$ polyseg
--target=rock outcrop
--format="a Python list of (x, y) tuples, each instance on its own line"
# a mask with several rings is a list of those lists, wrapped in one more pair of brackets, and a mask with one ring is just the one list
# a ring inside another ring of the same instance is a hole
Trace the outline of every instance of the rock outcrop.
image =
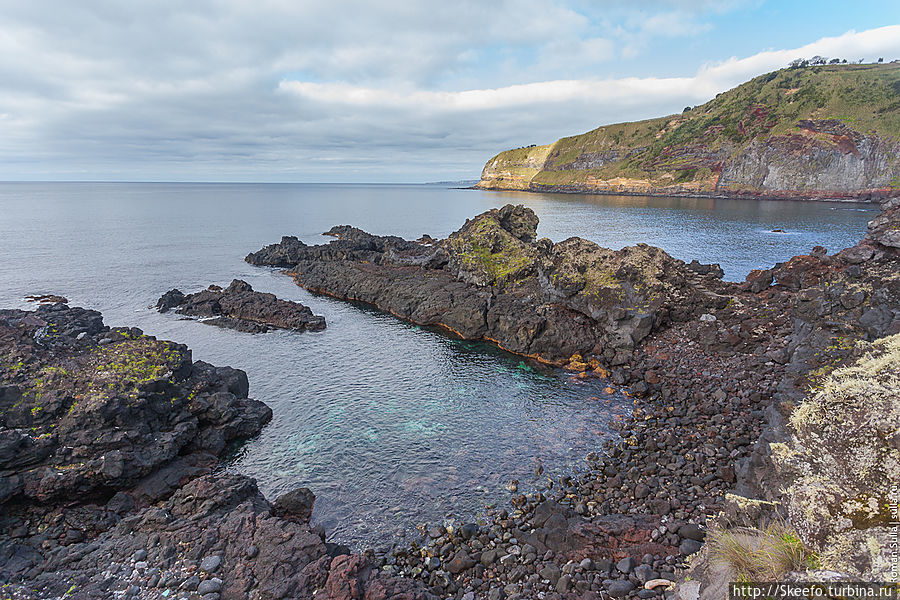
[(900, 399), (895, 391), (900, 373), (900, 253), (891, 234), (900, 227), (899, 201), (893, 199), (882, 204), (882, 213), (870, 222), (867, 235), (859, 244), (829, 256), (822, 247), (765, 272), (751, 274), (745, 287), (771, 307), (780, 306), (791, 322), (784, 335), (784, 353), (770, 356), (783, 364), (781, 381), (765, 413), (767, 425), (750, 455), (737, 461), (735, 490), (724, 498), (723, 511), (710, 521), (716, 529), (713, 545), (691, 562), (690, 581), (680, 587), (683, 598), (719, 599), (726, 582), (755, 575), (740, 571), (753, 562), (734, 563), (722, 546), (752, 548), (763, 543), (790, 549), (792, 558), (771, 566), (782, 570), (768, 579), (790, 577), (813, 581), (834, 578), (847, 581), (891, 581), (896, 567), (891, 564), (891, 506), (896, 506), (898, 449), (896, 432), (900, 418)]
[(670, 321), (684, 320), (728, 301), (714, 292), (721, 284), (714, 268), (703, 275), (658, 249), (643, 244), (616, 252), (575, 237), (556, 244), (547, 239), (536, 240), (537, 216), (528, 208), (509, 205), (480, 214), (443, 241), (411, 242), (392, 236), (374, 236), (348, 226), (335, 227), (328, 233), (339, 238), (327, 245), (308, 246), (291, 236), (246, 257), (251, 264), (285, 267), (298, 284), (312, 291), (369, 304), (418, 324), (441, 326), (467, 339), (488, 340), (512, 352), (560, 365), (575, 354), (607, 357), (611, 362), (619, 352), (630, 352), (650, 331)]
[[(435, 598), (419, 584), (380, 576), (365, 556), (341, 556), (348, 549), (324, 541), (325, 532), (309, 523), (314, 497), (303, 487), (268, 503), (251, 478), (219, 471), (219, 457), (229, 444), (256, 434), (273, 414), (263, 403), (248, 398), (249, 384), (243, 371), (193, 361), (186, 346), (149, 337), (136, 328), (108, 328), (98, 312), (55, 303), (38, 307), (37, 311), (0, 310), (0, 579), (4, 598), (30, 599), (71, 598), (77, 600), (183, 597), (226, 600), (299, 598), (325, 600), (396, 598), (428, 600)], [(352, 574), (341, 567), (348, 559), (358, 567)], [(341, 587), (344, 581), (352, 582), (353, 594)]]
[(505, 151), (487, 161), (477, 187), (484, 189), (511, 189), (544, 192), (810, 199), (877, 201), (900, 195), (900, 152), (896, 116), (900, 108), (900, 63), (880, 65), (834, 65), (787, 69), (763, 75), (722, 94), (703, 105), (685, 109), (682, 114), (637, 122), (607, 125), (582, 135), (564, 138), (552, 144)]
[(313, 314), (309, 308), (300, 303), (278, 299), (275, 295), (254, 291), (248, 283), (241, 280), (234, 280), (226, 289), (213, 285), (207, 289), (193, 294), (185, 295), (177, 289), (171, 290), (162, 296), (157, 303), (157, 308), (161, 313), (174, 309), (176, 313), (198, 317), (206, 317), (202, 323), (253, 333), (266, 332), (274, 328), (301, 331), (319, 331), (325, 329), (326, 325), (324, 317)]

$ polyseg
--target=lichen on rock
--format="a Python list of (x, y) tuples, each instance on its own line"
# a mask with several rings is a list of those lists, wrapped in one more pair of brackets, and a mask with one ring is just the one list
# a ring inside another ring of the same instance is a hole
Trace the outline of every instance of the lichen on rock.
[(467, 221), (463, 227), (449, 236), (444, 245), (450, 257), (450, 268), (462, 282), (483, 286), (503, 286), (533, 274), (538, 253), (532, 243), (535, 239), (538, 220), (533, 211), (522, 206), (507, 205), (500, 209), (493, 209)]
[(880, 553), (886, 553), (887, 527), (893, 519), (889, 507), (900, 486), (900, 396), (900, 334), (878, 340), (870, 345), (865, 355), (852, 365), (835, 370), (824, 380), (822, 389), (803, 402), (791, 416), (790, 423), (793, 431), (791, 455), (776, 459), (776, 467), (796, 477), (791, 486), (785, 490), (785, 503), (789, 517), (805, 542), (822, 553), (825, 568), (849, 570), (855, 575), (875, 578), (888, 574), (883, 570), (887, 563), (877, 552), (863, 551), (855, 553), (856, 559), (848, 562), (849, 556), (846, 552), (835, 553), (834, 547), (881, 548)]

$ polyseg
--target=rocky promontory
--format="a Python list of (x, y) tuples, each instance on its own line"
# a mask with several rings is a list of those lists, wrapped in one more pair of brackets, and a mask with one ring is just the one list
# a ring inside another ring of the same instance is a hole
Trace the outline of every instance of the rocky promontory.
[(251, 333), (264, 333), (274, 328), (301, 331), (319, 331), (325, 329), (326, 325), (324, 317), (312, 314), (311, 309), (300, 303), (278, 299), (275, 295), (254, 291), (246, 281), (234, 280), (227, 288), (211, 285), (208, 289), (195, 293), (186, 295), (176, 288), (165, 293), (157, 303), (157, 309), (161, 312), (172, 310), (180, 314), (204, 318), (202, 323)]
[(263, 403), (248, 398), (248, 379), (242, 371), (193, 360), (186, 346), (145, 336), (139, 329), (105, 327), (100, 313), (58, 303), (41, 306), (35, 311), (0, 310), (0, 579), (4, 598), (66, 598), (92, 600), (111, 598), (252, 599), (314, 598), (425, 599), (433, 597), (409, 581), (380, 578), (366, 558), (324, 541), (325, 532), (309, 524), (314, 497), (307, 489), (297, 489), (270, 503), (261, 495), (253, 479), (220, 471), (219, 458), (230, 445), (257, 433), (273, 414)]
[(375, 236), (349, 226), (337, 226), (327, 233), (338, 238), (327, 245), (308, 246), (295, 237), (284, 237), (281, 242), (246, 256), (251, 264), (284, 267), (298, 284), (310, 290), (348, 300), (365, 302), (417, 324), (439, 326), (466, 339), (491, 341), (507, 350), (554, 364), (563, 364), (575, 355), (604, 357), (609, 362), (620, 360), (652, 331), (672, 322), (683, 321), (724, 305), (728, 299), (719, 294), (721, 269), (678, 261), (659, 249), (644, 244), (613, 251), (576, 237), (555, 244), (548, 239), (536, 239), (537, 215), (523, 206), (508, 205), (476, 216), (445, 240), (408, 241), (394, 236)]
[(604, 125), (584, 134), (563, 138), (551, 144), (524, 147), (502, 152), (485, 163), (478, 189), (607, 194), (868, 201), (878, 201), (900, 195), (900, 151), (897, 115), (900, 110), (900, 62), (885, 64), (853, 65), (817, 65), (784, 69), (761, 75), (698, 106), (687, 107), (679, 114), (633, 122)]

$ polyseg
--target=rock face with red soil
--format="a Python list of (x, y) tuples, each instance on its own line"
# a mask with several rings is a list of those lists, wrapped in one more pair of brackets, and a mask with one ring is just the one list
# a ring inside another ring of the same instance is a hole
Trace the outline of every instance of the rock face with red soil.
[(254, 291), (249, 284), (241, 280), (234, 280), (227, 288), (223, 289), (217, 286), (211, 286), (206, 290), (192, 294), (186, 295), (176, 289), (171, 290), (162, 296), (157, 303), (157, 308), (161, 313), (173, 309), (180, 314), (199, 317), (212, 317), (203, 320), (202, 323), (254, 333), (266, 332), (274, 328), (301, 331), (319, 331), (326, 328), (325, 317), (314, 315), (309, 308), (297, 302), (281, 300), (271, 294)]
[(548, 239), (536, 240), (537, 217), (529, 208), (509, 205), (480, 214), (444, 240), (419, 243), (390, 236), (374, 236), (348, 226), (335, 227), (328, 233), (339, 238), (327, 245), (308, 246), (291, 236), (246, 257), (251, 264), (285, 267), (298, 284), (312, 291), (366, 303), (418, 324), (441, 326), (467, 339), (487, 340), (513, 352), (560, 365), (575, 354), (603, 356), (612, 361), (619, 352), (629, 352), (654, 329), (673, 321), (685, 320), (728, 301), (715, 292), (721, 285), (713, 268), (703, 275), (659, 249), (642, 244), (614, 252), (576, 237), (554, 244)]

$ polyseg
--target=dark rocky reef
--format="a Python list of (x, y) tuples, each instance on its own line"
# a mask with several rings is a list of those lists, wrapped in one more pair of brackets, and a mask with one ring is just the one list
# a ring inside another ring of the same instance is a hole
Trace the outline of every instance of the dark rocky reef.
[(241, 280), (234, 280), (228, 287), (223, 289), (214, 285), (203, 291), (187, 295), (176, 289), (171, 290), (162, 296), (157, 303), (157, 308), (161, 313), (174, 309), (176, 313), (198, 317), (210, 317), (202, 321), (203, 323), (252, 333), (266, 332), (274, 328), (302, 331), (320, 331), (326, 327), (325, 318), (312, 313), (311, 309), (297, 302), (281, 300), (272, 294), (254, 291), (248, 283)]
[(192, 598), (217, 599), (348, 598), (425, 600), (433, 597), (411, 582), (379, 577), (365, 557), (342, 555), (347, 549), (324, 542), (324, 531), (309, 524), (314, 497), (307, 489), (294, 490), (271, 504), (260, 494), (253, 479), (216, 470), (227, 445), (256, 434), (273, 414), (263, 403), (248, 398), (248, 381), (243, 371), (193, 361), (186, 346), (145, 336), (139, 329), (105, 327), (99, 312), (57, 304), (40, 306), (36, 311), (0, 310), (0, 578), (5, 598)]
[(560, 365), (574, 355), (600, 356), (613, 363), (621, 353), (628, 353), (653, 330), (673, 321), (682, 321), (724, 305), (727, 299), (716, 292), (721, 286), (716, 269), (690, 268), (659, 249), (642, 244), (615, 252), (576, 237), (554, 244), (548, 239), (536, 240), (537, 217), (529, 208), (509, 205), (476, 216), (445, 240), (414, 242), (391, 236), (375, 236), (351, 227), (339, 225), (327, 233), (339, 238), (326, 245), (308, 246), (294, 237), (284, 237), (282, 241), (247, 256), (248, 263), (286, 268), (300, 285), (312, 291), (366, 303), (418, 324), (441, 326), (467, 339), (488, 340), (512, 352)]

